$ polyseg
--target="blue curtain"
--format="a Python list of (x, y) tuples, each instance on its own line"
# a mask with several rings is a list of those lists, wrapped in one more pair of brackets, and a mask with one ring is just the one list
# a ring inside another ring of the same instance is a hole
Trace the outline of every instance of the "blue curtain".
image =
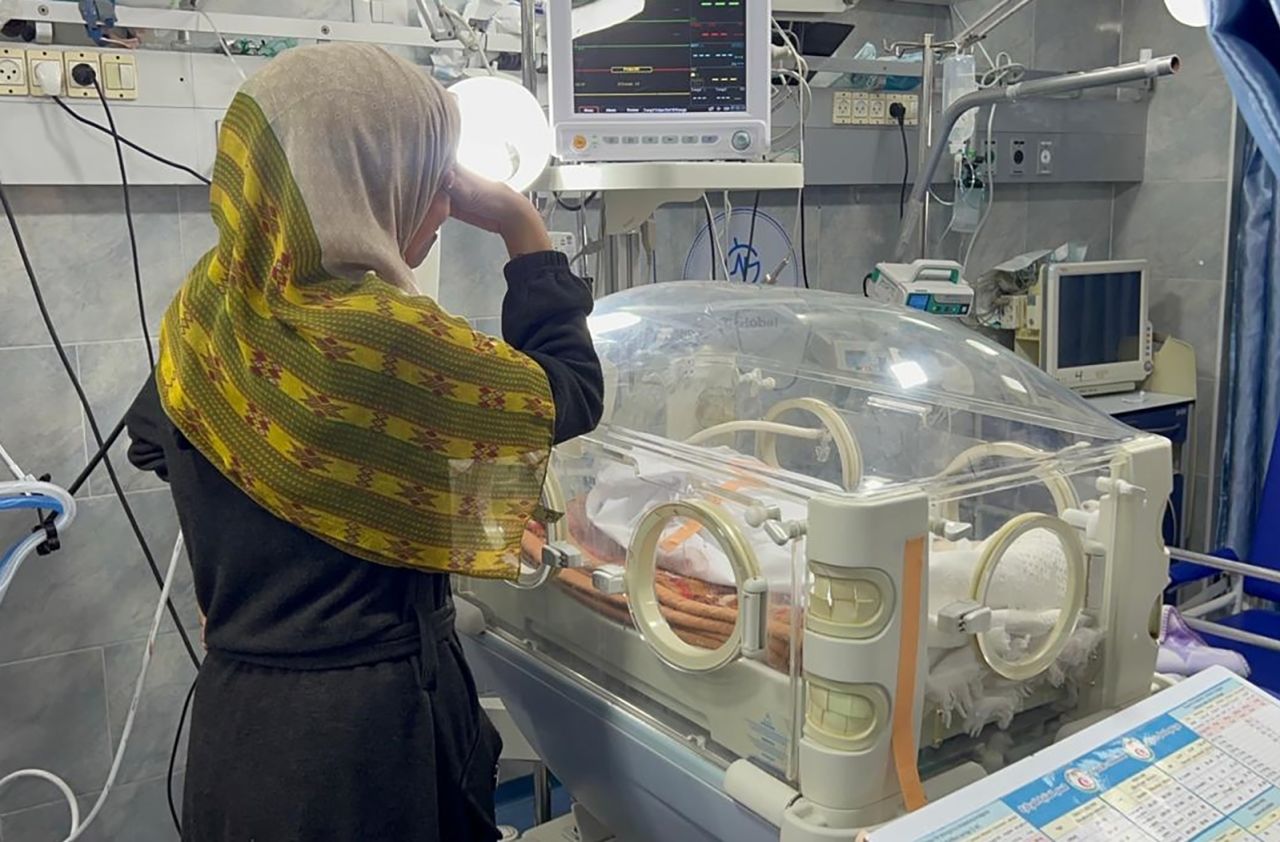
[(1217, 502), (1217, 543), (1259, 563), (1280, 567), (1280, 541), (1253, 540), (1277, 530), (1258, 529), (1259, 524), (1280, 517), (1280, 451), (1273, 446), (1280, 435), (1280, 194), (1275, 173), (1280, 172), (1280, 0), (1209, 0), (1209, 37), (1248, 129), (1238, 187), (1238, 208), (1227, 338), (1228, 366), (1224, 393), (1226, 426), (1222, 473)]
[(1275, 172), (1280, 172), (1280, 0), (1208, 0), (1210, 16), (1209, 38), (1243, 117), (1257, 141), (1258, 147)]
[(1275, 176), (1259, 146), (1250, 138), (1246, 141), (1235, 243), (1235, 259), (1228, 320), (1228, 365), (1225, 394), (1226, 426), (1217, 522), (1217, 545), (1229, 547), (1249, 559), (1273, 443), (1280, 421), (1280, 214), (1280, 197)]

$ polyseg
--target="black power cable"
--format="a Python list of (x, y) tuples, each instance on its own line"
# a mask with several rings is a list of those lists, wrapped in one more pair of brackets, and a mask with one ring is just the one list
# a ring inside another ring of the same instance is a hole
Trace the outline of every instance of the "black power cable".
[(749, 231), (749, 236), (747, 246), (746, 258), (743, 262), (743, 281), (747, 282), (747, 271), (754, 252), (754, 238), (759, 210), (761, 191), (757, 190), (754, 194)]
[(573, 205), (564, 200), (557, 194), (553, 194), (556, 204), (561, 208), (569, 212), (579, 212), (585, 209), (588, 204), (597, 198), (598, 192), (592, 191), (576, 205)]
[(151, 342), (146, 313), (144, 292), (141, 277), (138, 247), (131, 205), (131, 199), (122, 143), (115, 124), (114, 118), (103, 88), (93, 68), (87, 64), (82, 63), (73, 67), (72, 76), (78, 84), (84, 85), (91, 82), (103, 107), (114, 143), (120, 172), (126, 223), (128, 231), (137, 302), (143, 340), (150, 366), (154, 370), (156, 361)]
[[(158, 584), (162, 587), (163, 581), (132, 513), (107, 455), (127, 426), (125, 419), (120, 420), (104, 441), (101, 437), (78, 382), (68, 364), (65, 354), (44, 304), (38, 283), (21, 242), (15, 217), (6, 200), (5, 210), (24, 258), (24, 262), (46, 325), (85, 408), (99, 448), (67, 490), (75, 495), (100, 464), (105, 464), (115, 490), (128, 517)], [(77, 113), (56, 96), (52, 99), (72, 119), (113, 137), (122, 178), (131, 243), (141, 319), (149, 360), (152, 356), (143, 302), (138, 255), (133, 229), (126, 171), (121, 147), (126, 146), (155, 161), (190, 175), (206, 185), (212, 184), (209, 179), (193, 169), (163, 157), (121, 136), (117, 130), (103, 91), (90, 67), (84, 65), (79, 69), (83, 84), (93, 83), (107, 115), (109, 127), (105, 127)], [(194, 680), (181, 710), (170, 756), (167, 774), (167, 799), (170, 815), (178, 835), (182, 835), (181, 819), (172, 794), (173, 780), (181, 737), (195, 688)], [(190, 658), (198, 670), (200, 661), (170, 599), (167, 607)]]
[(806, 217), (805, 194), (805, 188), (802, 186), (800, 190), (799, 205), (800, 218), (799, 223), (801, 264), (803, 284), (806, 289), (810, 288), (808, 272), (807, 255)]
[(717, 252), (716, 233), (713, 219), (709, 203), (704, 196), (703, 208), (705, 213), (709, 243), (709, 258), (711, 269), (710, 280), (717, 281), (716, 274)]
[(111, 129), (83, 116), (71, 108), (60, 97), (53, 97), (53, 101), (66, 113), (75, 120), (102, 133), (113, 137), (125, 146), (157, 162), (190, 175), (207, 186), (212, 183), (210, 179), (189, 166), (171, 160), (157, 154), (120, 135), (113, 133)]
[(166, 782), (166, 792), (169, 811), (180, 838), (182, 833), (180, 816), (173, 794), (173, 781), (181, 738), (197, 684), (198, 676), (192, 683), (187, 693), (181, 709), (168, 763)]
[(901, 102), (892, 102), (889, 107), (889, 115), (896, 120), (900, 130), (903, 149), (903, 175), (900, 196), (899, 218), (904, 218), (907, 192), (910, 169), (910, 161), (907, 137), (905, 130), (905, 124), (906, 108)]
[[(51, 318), (6, 190), (0, 181), (0, 201), (14, 238), (20, 258), (28, 277), (44, 325), (87, 418), (95, 442), (101, 449), (105, 444), (96, 416)], [(162, 587), (164, 579), (140, 527), (109, 457), (103, 456), (102, 463), (107, 470), (113, 488), (156, 582)], [(169, 613), (193, 663), (198, 666), (200, 661), (171, 599), (166, 603)]]

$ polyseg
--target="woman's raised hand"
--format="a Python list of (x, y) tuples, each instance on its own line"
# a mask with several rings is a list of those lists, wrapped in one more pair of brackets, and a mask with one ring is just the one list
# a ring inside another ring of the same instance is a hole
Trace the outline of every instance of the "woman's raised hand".
[(551, 241), (542, 219), (532, 204), (523, 196), (500, 183), (491, 181), (459, 168), (445, 185), (451, 201), (451, 215), (460, 221), (501, 236), (505, 241), (510, 257), (551, 250)]

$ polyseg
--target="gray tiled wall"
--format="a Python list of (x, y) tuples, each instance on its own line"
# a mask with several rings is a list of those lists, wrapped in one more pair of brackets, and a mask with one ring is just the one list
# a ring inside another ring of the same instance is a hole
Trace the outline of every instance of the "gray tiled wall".
[[(101, 468), (80, 492), (79, 513), (57, 554), (30, 558), (11, 588), (0, 611), (0, 769), (44, 767), (67, 778), (87, 811), (104, 782), (131, 696), (158, 590)], [(9, 190), (52, 316), (105, 434), (113, 427), (143, 381), (148, 369), (118, 188), (30, 187)], [(26, 470), (69, 484), (94, 449), (82, 412), (39, 317), (7, 226), (0, 240), (0, 344), (0, 437)], [(114, 793), (89, 839), (171, 840), (176, 837), (167, 815), (163, 781), (179, 708), (195, 673), (167, 618), (131, 744)], [(203, 189), (135, 188), (132, 194), (151, 332), (188, 266), (212, 242), (211, 227), (188, 209), (207, 204)], [(0, 793), (0, 837), (11, 842), (40, 842), (64, 838), (69, 818), (56, 790), (44, 784), (25, 783)], [(139, 523), (163, 571), (177, 530), (172, 501), (162, 485), (128, 466), (121, 443), (112, 456)], [(183, 563), (174, 591), (175, 603), (190, 626), (197, 624), (189, 572)], [(0, 521), (0, 539), (6, 546), (30, 528), (32, 520), (14, 515)]]

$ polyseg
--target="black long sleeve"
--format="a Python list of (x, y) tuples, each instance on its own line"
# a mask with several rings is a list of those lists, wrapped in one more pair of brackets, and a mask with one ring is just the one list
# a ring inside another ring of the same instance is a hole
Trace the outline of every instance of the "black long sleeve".
[(505, 269), (508, 291), (503, 303), (502, 326), (504, 340), (534, 359), (547, 374), (556, 407), (555, 441), (560, 443), (592, 431), (599, 423), (603, 410), (603, 373), (586, 323), (594, 305), (591, 290), (587, 283), (573, 274), (566, 256), (558, 252), (542, 252), (519, 257), (509, 262)]
[(130, 463), (139, 470), (153, 472), (163, 481), (168, 482), (169, 476), (164, 447), (165, 442), (172, 441), (171, 424), (161, 406), (154, 377), (149, 377), (127, 413), (126, 420), (130, 443), (126, 454)]

